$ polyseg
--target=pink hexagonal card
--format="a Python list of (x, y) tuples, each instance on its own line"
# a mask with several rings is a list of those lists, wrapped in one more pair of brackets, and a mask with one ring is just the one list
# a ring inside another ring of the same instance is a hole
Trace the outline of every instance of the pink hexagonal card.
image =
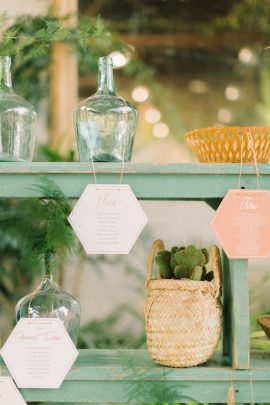
[(260, 258), (267, 257), (270, 252), (270, 192), (267, 190), (233, 189), (228, 191), (215, 214), (211, 224), (218, 237), (223, 248), (229, 258)]

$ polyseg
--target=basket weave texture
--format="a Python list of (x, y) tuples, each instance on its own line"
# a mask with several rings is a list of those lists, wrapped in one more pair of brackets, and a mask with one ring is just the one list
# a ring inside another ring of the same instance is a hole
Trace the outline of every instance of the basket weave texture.
[(241, 161), (244, 163), (255, 163), (254, 155), (255, 153), (257, 163), (267, 163), (270, 159), (270, 128), (264, 127), (230, 127), (214, 128), (211, 127), (207, 128), (203, 128), (190, 131), (185, 134), (186, 141), (201, 163), (240, 163)]
[(212, 246), (210, 254), (211, 266), (214, 273), (214, 278), (213, 282), (203, 281), (196, 281), (185, 279), (180, 280), (170, 279), (152, 279), (152, 271), (155, 254), (158, 249), (164, 250), (164, 243), (160, 240), (156, 240), (149, 253), (146, 285), (147, 295), (145, 305), (145, 317), (148, 349), (154, 361), (160, 364), (172, 367), (190, 367), (206, 362), (214, 352), (220, 339), (222, 327), (222, 307), (220, 303), (221, 283), (221, 263), (219, 250), (216, 246)]

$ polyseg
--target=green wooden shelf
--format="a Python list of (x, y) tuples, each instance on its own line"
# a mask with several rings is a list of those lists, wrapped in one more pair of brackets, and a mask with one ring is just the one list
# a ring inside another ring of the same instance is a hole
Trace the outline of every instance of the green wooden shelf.
[[(236, 403), (269, 402), (270, 396), (270, 354), (253, 353), (250, 370), (231, 370), (228, 359), (216, 356), (210, 360), (207, 364), (191, 368), (171, 368), (160, 366), (154, 363), (146, 350), (81, 350), (78, 358), (61, 387), (57, 389), (24, 389), (20, 391), (27, 402), (41, 401), (56, 403), (80, 403), (107, 402), (130, 403), (193, 402), (226, 403), (228, 391), (232, 380), (234, 385)], [(7, 370), (3, 367), (3, 374), (8, 375)]]
[[(250, 377), (253, 381), (254, 402), (270, 402), (270, 354), (256, 354), (250, 358), (249, 341), (249, 305), (247, 260), (229, 260), (223, 252), (223, 296), (224, 316), (222, 357), (213, 359), (206, 365), (185, 369), (174, 369), (157, 366), (152, 361), (146, 351), (83, 351), (62, 386), (59, 390), (22, 390), (27, 401), (44, 401), (56, 403), (119, 402), (226, 402), (228, 388), (232, 378), (236, 392), (236, 402), (252, 402)], [(178, 164), (162, 165), (134, 164), (125, 164), (125, 174), (122, 182), (130, 185), (139, 200), (203, 200), (216, 209), (229, 188), (238, 188), (240, 164)], [(13, 197), (40, 197), (40, 192), (32, 186), (38, 181), (39, 176), (45, 175), (56, 182), (69, 198), (78, 198), (87, 184), (94, 182), (92, 163), (22, 163), (0, 162), (0, 198)], [(119, 183), (122, 164), (99, 163), (94, 165), (98, 183), (106, 184)], [(241, 187), (250, 188), (257, 188), (255, 165), (243, 164)], [(270, 189), (270, 165), (259, 165), (261, 189)], [(156, 392), (161, 392), (158, 399)]]
[[(129, 183), (138, 199), (154, 200), (195, 199), (221, 199), (229, 188), (237, 188), (240, 169), (239, 164), (181, 164), (159, 165), (138, 164), (126, 163), (123, 183)], [(46, 162), (28, 163), (0, 162), (0, 197), (23, 197), (38, 196), (38, 192), (31, 188), (39, 175), (46, 175), (55, 181), (69, 197), (74, 198), (78, 197), (88, 183), (93, 183), (93, 172), (91, 163), (50, 163)], [(120, 178), (121, 164), (111, 163), (97, 163), (95, 167), (98, 183), (118, 183)], [(248, 188), (257, 188), (257, 184), (254, 165), (243, 165), (243, 172), (241, 186)], [(261, 175), (260, 182), (261, 188), (270, 189), (270, 165), (258, 165)]]

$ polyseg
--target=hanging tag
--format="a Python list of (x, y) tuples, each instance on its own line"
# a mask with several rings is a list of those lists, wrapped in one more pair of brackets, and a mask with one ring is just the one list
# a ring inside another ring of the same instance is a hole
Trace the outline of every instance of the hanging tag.
[(97, 185), (87, 185), (69, 217), (69, 221), (83, 246), (87, 254), (128, 254), (148, 220), (142, 208), (129, 185), (101, 184)]
[(0, 377), (0, 405), (8, 405), (6, 404), (15, 405), (26, 405), (26, 403), (23, 398), (13, 381), (11, 377)]
[(224, 250), (229, 258), (260, 258), (267, 257), (270, 252), (270, 192), (266, 190), (236, 189), (237, 190), (229, 190), (218, 208), (211, 223), (212, 226), (217, 235)]
[(57, 318), (21, 318), (13, 330), (1, 351), (2, 358), (19, 388), (59, 388), (72, 365), (78, 355), (78, 352), (67, 332), (61, 320)]

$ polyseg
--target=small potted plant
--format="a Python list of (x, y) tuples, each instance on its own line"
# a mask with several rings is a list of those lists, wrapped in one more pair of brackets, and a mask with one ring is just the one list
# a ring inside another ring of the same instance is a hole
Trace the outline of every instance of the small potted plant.
[[(204, 363), (213, 353), (217, 346), (220, 339), (222, 327), (222, 308), (220, 303), (221, 285), (221, 263), (219, 249), (215, 246), (211, 247), (210, 252), (206, 249), (200, 249), (191, 244), (185, 247), (174, 247), (169, 251), (164, 249), (164, 243), (160, 240), (156, 240), (149, 253), (146, 286), (147, 294), (145, 308), (145, 315), (148, 351), (157, 363), (173, 367), (189, 367)], [(159, 275), (157, 279), (152, 278), (152, 272), (154, 261), (158, 264)]]

